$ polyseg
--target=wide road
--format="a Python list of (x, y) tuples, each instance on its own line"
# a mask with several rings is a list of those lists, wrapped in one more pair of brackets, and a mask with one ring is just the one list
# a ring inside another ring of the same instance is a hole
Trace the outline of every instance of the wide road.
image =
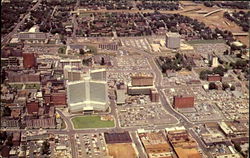
[[(63, 133), (60, 134), (68, 134), (69, 136), (69, 140), (71, 145), (71, 149), (72, 157), (77, 158), (77, 155), (75, 145), (76, 147), (75, 140), (75, 134), (72, 123), (71, 122), (62, 112), (63, 111), (57, 110), (56, 110), (62, 119), (65, 121), (66, 127), (67, 130), (65, 131), (66, 130), (62, 131), (58, 131)], [(57, 132), (52, 132), (55, 133)]]
[(2, 38), (4, 39), (1, 41), (2, 46), (3, 45), (7, 44), (13, 35), (17, 33), (17, 31), (20, 27), (25, 21), (28, 17), (30, 14), (30, 12), (36, 9), (42, 1), (43, 0), (38, 0), (38, 1), (29, 11), (24, 17), (15, 27), (9, 34)]

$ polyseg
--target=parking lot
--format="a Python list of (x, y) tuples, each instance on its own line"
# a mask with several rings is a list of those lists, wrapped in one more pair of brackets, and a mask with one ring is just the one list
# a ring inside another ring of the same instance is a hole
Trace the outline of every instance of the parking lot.
[(57, 134), (59, 135), (55, 135), (55, 140), (52, 144), (51, 142), (51, 157), (59, 157), (57, 158), (61, 157), (70, 158), (72, 157), (71, 152), (71, 147), (69, 139), (69, 136), (64, 134)]
[(124, 56), (120, 57), (116, 57), (114, 63), (114, 67), (115, 65), (118, 69), (125, 70), (150, 70), (150, 66), (147, 59), (142, 57), (143, 56)]
[(106, 156), (107, 156), (107, 152), (106, 145), (103, 134), (101, 133), (93, 133), (89, 134), (76, 134), (75, 136), (76, 144), (77, 144), (76, 146), (78, 157), (85, 157), (92, 158), (90, 157), (97, 158), (102, 158)]
[(123, 46), (129, 47), (133, 47), (139, 49), (146, 50), (150, 50), (150, 46), (148, 40), (145, 38), (132, 38), (128, 39), (121, 39), (121, 42)]
[(175, 123), (176, 120), (170, 115), (168, 113), (163, 107), (160, 103), (154, 103), (150, 102), (150, 100), (148, 96), (142, 96), (144, 97), (140, 97), (140, 99), (136, 99), (132, 104), (125, 104), (121, 106), (117, 106), (117, 112), (119, 120), (120, 126), (123, 127), (146, 126), (153, 125), (168, 124)]

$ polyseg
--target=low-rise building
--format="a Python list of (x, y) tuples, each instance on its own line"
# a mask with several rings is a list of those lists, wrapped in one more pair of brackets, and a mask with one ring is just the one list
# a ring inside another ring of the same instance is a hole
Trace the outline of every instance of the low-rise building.
[(223, 78), (219, 75), (208, 75), (207, 77), (207, 81), (212, 82), (221, 81), (222, 79)]
[(174, 96), (173, 103), (174, 108), (190, 108), (194, 107), (194, 97), (192, 96)]
[(168, 158), (172, 158), (174, 154), (170, 145), (166, 140), (163, 133), (161, 132), (154, 132), (156, 131), (150, 132), (142, 132), (138, 131), (138, 135), (147, 154), (149, 158), (156, 158), (161, 157)]

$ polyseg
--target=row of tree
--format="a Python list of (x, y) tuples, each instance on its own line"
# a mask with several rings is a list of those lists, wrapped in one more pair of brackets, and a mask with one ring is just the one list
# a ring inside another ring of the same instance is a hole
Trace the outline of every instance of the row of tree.
[(234, 22), (240, 26), (241, 26), (243, 31), (248, 32), (250, 26), (249, 25), (249, 20), (248, 20), (250, 16), (250, 11), (247, 12), (241, 11), (237, 12), (234, 12), (231, 14), (227, 12), (224, 13), (224, 17)]
[[(231, 85), (231, 86), (227, 83), (222, 83), (222, 89), (224, 90), (231, 89), (229, 90), (234, 91), (236, 89), (234, 85)], [(209, 85), (209, 90), (218, 90), (218, 87), (215, 82), (210, 82)]]
[(205, 80), (206, 80), (208, 75), (215, 74), (219, 74), (220, 76), (224, 76), (224, 73), (227, 72), (227, 69), (222, 67), (221, 65), (219, 66), (215, 68), (214, 67), (212, 71), (210, 70), (202, 70), (199, 75), (200, 79)]
[(185, 68), (190, 71), (192, 70), (192, 65), (189, 63), (187, 63), (185, 56), (179, 53), (177, 53), (174, 58), (170, 59), (172, 58), (164, 57), (160, 56), (159, 58), (159, 62), (163, 73), (167, 72), (166, 71), (166, 70), (170, 70), (179, 71), (183, 68)]

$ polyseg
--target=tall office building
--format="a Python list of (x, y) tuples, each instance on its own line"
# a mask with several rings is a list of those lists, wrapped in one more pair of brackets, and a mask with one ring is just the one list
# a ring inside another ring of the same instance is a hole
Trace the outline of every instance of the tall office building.
[(218, 62), (218, 58), (214, 53), (212, 54), (208, 54), (208, 59), (211, 67), (218, 67), (219, 63)]
[(176, 49), (180, 48), (180, 35), (177, 33), (173, 33), (169, 32), (167, 33), (166, 34), (166, 47), (172, 49)]
[[(69, 111), (73, 113), (76, 112), (97, 111), (106, 111), (108, 107), (108, 95), (107, 97), (108, 91), (107, 82), (104, 80), (100, 80), (103, 78), (97, 78), (105, 76), (102, 74), (97, 75), (98, 77), (93, 79), (91, 76), (91, 72), (90, 70), (89, 76), (85, 76), (81, 81), (77, 81), (67, 82), (67, 91)], [(102, 73), (107, 73), (104, 71), (102, 71)]]
[(218, 57), (214, 56), (212, 59), (211, 67), (218, 67), (219, 63), (218, 65)]

